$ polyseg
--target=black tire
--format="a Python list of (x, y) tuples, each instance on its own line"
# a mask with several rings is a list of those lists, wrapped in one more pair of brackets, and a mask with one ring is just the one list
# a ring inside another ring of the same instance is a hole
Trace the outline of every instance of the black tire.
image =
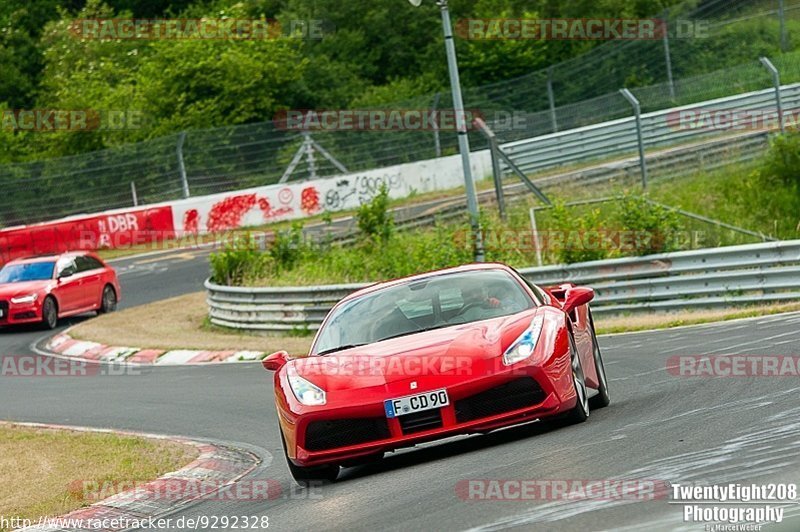
[(48, 330), (56, 328), (58, 321), (58, 304), (52, 296), (47, 296), (44, 301), (42, 307), (42, 327)]
[(281, 439), (285, 457), (291, 475), (295, 482), (301, 486), (306, 487), (317, 484), (329, 483), (335, 481), (338, 475), (340, 469), (338, 465), (327, 465), (315, 467), (302, 467), (295, 464), (289, 459), (285, 440), (281, 433)]
[(588, 419), (590, 410), (586, 384), (581, 362), (571, 329), (568, 334), (571, 359), (573, 382), (578, 400), (577, 401), (575, 407), (568, 412), (565, 417), (565, 421), (569, 424), (575, 424), (584, 422)]
[(116, 293), (114, 289), (111, 285), (106, 285), (103, 290), (103, 293), (101, 297), (101, 304), (98, 310), (98, 314), (106, 314), (115, 311), (117, 306), (117, 297)]
[(593, 397), (589, 400), (590, 409), (597, 409), (605, 407), (610, 404), (610, 396), (608, 390), (607, 378), (600, 350), (595, 331), (593, 319), (590, 312), (589, 316), (594, 356), (595, 366), (597, 371), (599, 383), (598, 394)]

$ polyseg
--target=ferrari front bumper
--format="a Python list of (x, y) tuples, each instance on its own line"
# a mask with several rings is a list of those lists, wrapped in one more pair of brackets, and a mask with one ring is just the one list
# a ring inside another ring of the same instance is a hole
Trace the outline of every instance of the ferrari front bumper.
[(287, 441), (296, 441), (292, 461), (301, 466), (312, 466), (330, 463), (344, 463), (424, 442), (465, 434), (484, 432), (559, 414), (572, 408), (576, 402), (569, 373), (559, 364), (558, 371), (532, 366), (517, 368), (471, 381), (457, 383), (446, 387), (450, 404), (444, 407), (392, 418), (385, 417), (383, 401), (353, 406), (341, 410), (327, 409), (294, 418), (284, 415), (281, 423), (295, 433)]

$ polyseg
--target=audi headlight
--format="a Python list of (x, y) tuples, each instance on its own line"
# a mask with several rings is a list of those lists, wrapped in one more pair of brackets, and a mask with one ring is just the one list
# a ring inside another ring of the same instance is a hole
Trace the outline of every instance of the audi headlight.
[(289, 384), (294, 394), (300, 403), (307, 406), (319, 406), (326, 404), (326, 396), (325, 391), (297, 374), (296, 371), (289, 371), (288, 376)]
[(544, 316), (536, 316), (532, 321), (530, 326), (516, 339), (503, 355), (503, 364), (509, 366), (528, 358), (532, 355), (542, 330), (544, 321)]
[(32, 294), (28, 295), (15, 297), (10, 299), (11, 303), (16, 304), (31, 304), (35, 302), (38, 298), (38, 294)]

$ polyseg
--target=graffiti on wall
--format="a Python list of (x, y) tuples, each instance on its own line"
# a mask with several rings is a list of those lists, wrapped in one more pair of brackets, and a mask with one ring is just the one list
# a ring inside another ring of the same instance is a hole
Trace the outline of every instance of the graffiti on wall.
[[(280, 220), (292, 216), (295, 212), (295, 193), (290, 187), (283, 187), (274, 194), (260, 194), (256, 192), (217, 197), (212, 201), (199, 201), (196, 207), (186, 209), (182, 214), (180, 226), (184, 234), (213, 233)], [(306, 187), (301, 193), (301, 203), (298, 207), (307, 215), (315, 213), (319, 208), (319, 194), (314, 187)]]
[(266, 187), (262, 190), (245, 193), (236, 193), (192, 200), (187, 200), (187, 208), (181, 212), (175, 212), (176, 222), (184, 234), (192, 234), (222, 232), (242, 227), (314, 215), (326, 211), (336, 211), (356, 207), (371, 200), (385, 184), (391, 191), (400, 189), (402, 182), (398, 174), (386, 173), (382, 175), (361, 175), (315, 182), (286, 185), (277, 190), (273, 187)]
[(381, 176), (359, 176), (348, 178), (336, 179), (335, 186), (329, 189), (325, 196), (325, 209), (332, 211), (340, 210), (371, 201), (380, 190), (382, 186), (386, 185), (390, 191), (400, 188), (401, 182), (399, 174), (389, 174)]
[[(311, 216), (322, 212), (356, 208), (374, 197), (383, 185), (388, 185), (391, 198), (400, 198), (412, 193), (455, 188), (464, 182), (459, 156), (455, 155), (348, 175), (305, 182), (274, 185), (215, 195), (189, 198), (168, 203), (127, 210), (120, 210), (58, 220), (37, 225), (0, 229), (0, 263), (22, 256), (79, 249), (119, 248), (154, 242), (168, 241), (186, 234), (193, 235), (224, 231), (242, 227)], [(488, 149), (471, 153), (474, 175), (489, 175), (492, 166)]]

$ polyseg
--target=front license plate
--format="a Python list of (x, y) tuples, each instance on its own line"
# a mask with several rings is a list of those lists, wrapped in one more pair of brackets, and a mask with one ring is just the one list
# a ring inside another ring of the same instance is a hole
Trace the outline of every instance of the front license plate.
[(400, 398), (387, 400), (384, 402), (387, 419), (422, 411), (438, 408), (449, 405), (449, 399), (445, 389), (441, 389)]

